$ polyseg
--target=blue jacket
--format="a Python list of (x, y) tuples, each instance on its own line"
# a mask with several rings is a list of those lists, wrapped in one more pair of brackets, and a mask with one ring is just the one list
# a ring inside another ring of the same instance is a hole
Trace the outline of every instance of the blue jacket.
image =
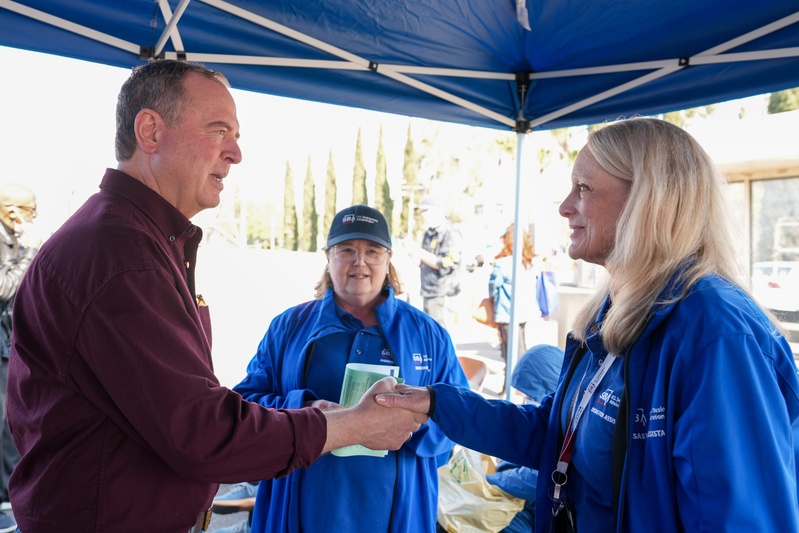
[[(617, 532), (654, 532), (799, 531), (799, 500), (797, 494), (797, 469), (799, 465), (799, 379), (790, 347), (743, 291), (719, 277), (709, 276), (699, 281), (682, 300), (655, 309), (641, 337), (623, 357), (625, 385), (620, 410), (626, 413), (626, 444), (617, 510)], [(546, 473), (554, 471), (562, 437), (560, 415), (564, 401), (561, 395), (579, 345), (570, 338), (558, 389), (538, 407), (486, 400), (465, 390), (445, 385), (435, 385), (436, 409), (433, 418), (454, 442)], [(541, 474), (537, 489), (536, 532), (548, 532), (552, 504), (547, 493), (553, 488), (549, 474)]]
[[(433, 422), (428, 422), (400, 449), (384, 458), (323, 456), (306, 470), (340, 468), (343, 460), (363, 470), (381, 460), (381, 467), (388, 467), (393, 475), (388, 480), (378, 476), (362, 476), (353, 471), (351, 479), (331, 479), (328, 485), (302, 486), (304, 471), (297, 471), (284, 478), (264, 481), (259, 484), (252, 527), (252, 532), (300, 532), (305, 515), (322, 512), (320, 501), (348, 501), (348, 489), (355, 486), (374, 488), (376, 494), (383, 480), (383, 494), (394, 494), (386, 501), (375, 495), (358, 512), (361, 523), (376, 524), (376, 519), (370, 520), (369, 509), (381, 511), (382, 516), (394, 515), (390, 530), (394, 533), (435, 532), (438, 491), (437, 468), (446, 462), (454, 445)], [(273, 320), (248, 368), (248, 376), (234, 389), (246, 399), (268, 407), (281, 409), (302, 408), (304, 401), (317, 399), (315, 392), (305, 388), (303, 376), (308, 355), (314, 343), (323, 337), (346, 331), (337, 315), (332, 289), (328, 291), (323, 300), (314, 300), (287, 310)], [(392, 288), (388, 287), (388, 299), (376, 308), (379, 327), (400, 368), (401, 376), (407, 384), (424, 386), (439, 382), (468, 387), (468, 383), (458, 362), (449, 334), (427, 315), (395, 297)], [(336, 471), (345, 476), (352, 473), (345, 467)], [(327, 531), (337, 531), (334, 523)], [(337, 402), (339, 398), (324, 398)]]

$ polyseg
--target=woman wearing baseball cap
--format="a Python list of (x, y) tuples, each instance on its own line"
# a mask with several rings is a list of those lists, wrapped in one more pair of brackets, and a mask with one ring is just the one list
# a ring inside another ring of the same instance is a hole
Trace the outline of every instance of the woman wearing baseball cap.
[[(353, 363), (393, 367), (393, 375), (411, 385), (424, 386), (439, 382), (468, 387), (468, 383), (460, 367), (449, 334), (429, 316), (394, 296), (400, 292), (399, 280), (392, 263), (392, 240), (386, 219), (379, 211), (365, 205), (355, 205), (339, 211), (332, 222), (325, 250), (327, 265), (316, 287), (315, 299), (287, 310), (274, 319), (248, 368), (248, 376), (234, 389), (246, 399), (273, 408), (298, 408), (312, 404), (324, 410), (338, 408), (346, 364)], [(396, 533), (435, 533), (438, 492), (437, 468), (446, 462), (453, 445), (435, 424), (429, 423), (413, 434), (402, 448), (382, 455), (325, 455), (306, 469), (298, 470), (283, 478), (260, 482), (251, 526), (253, 532), (286, 532), (315, 531), (357, 533), (391, 532)]]

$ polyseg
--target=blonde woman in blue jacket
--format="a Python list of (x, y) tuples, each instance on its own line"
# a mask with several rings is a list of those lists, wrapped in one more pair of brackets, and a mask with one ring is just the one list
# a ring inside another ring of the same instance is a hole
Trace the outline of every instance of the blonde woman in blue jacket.
[[(337, 409), (347, 362), (399, 367), (399, 375), (408, 385), (424, 386), (439, 382), (468, 387), (448, 333), (429, 316), (394, 296), (401, 286), (391, 262), (391, 238), (385, 217), (376, 210), (363, 204), (342, 209), (333, 219), (326, 247), (327, 266), (316, 288), (316, 299), (287, 310), (273, 320), (248, 368), (248, 376), (234, 389), (246, 399), (268, 407), (292, 409), (312, 405), (324, 410)], [(454, 445), (435, 423), (427, 423), (411, 436), (404, 446), (381, 457), (324, 455), (309, 467), (279, 479), (260, 481), (252, 522), (252, 533), (307, 532), (344, 533), (435, 533), (438, 492), (437, 467), (445, 464)]]
[(609, 276), (577, 317), (566, 345), (566, 355), (557, 391), (536, 407), (484, 400), (463, 389), (442, 384), (427, 388), (402, 387), (404, 394), (378, 396), (379, 403), (433, 413), (432, 419), (452, 439), (468, 447), (538, 470), (536, 532), (577, 530), (581, 533), (799, 531), (797, 472), (799, 465), (799, 380), (789, 344), (781, 332), (777, 321), (749, 295), (747, 272), (739, 265), (724, 199), (724, 180), (706, 153), (686, 131), (661, 120), (638, 118), (615, 122), (591, 133), (573, 168), (571, 191), (559, 208), (572, 230), (569, 256), (605, 266)]

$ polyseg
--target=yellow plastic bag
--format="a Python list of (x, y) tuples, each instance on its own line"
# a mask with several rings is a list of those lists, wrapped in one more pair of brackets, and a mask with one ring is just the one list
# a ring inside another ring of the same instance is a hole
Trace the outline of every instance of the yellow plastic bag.
[(448, 463), (438, 469), (439, 482), (438, 523), (449, 533), (497, 533), (507, 526), (524, 505), (524, 500), (512, 496), (486, 481), (486, 475), (496, 472), (493, 458), (483, 454), (457, 445)]

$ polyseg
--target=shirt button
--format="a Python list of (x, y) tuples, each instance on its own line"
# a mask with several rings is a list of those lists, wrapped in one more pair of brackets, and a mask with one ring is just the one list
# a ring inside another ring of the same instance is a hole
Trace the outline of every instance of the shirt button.
[(361, 350), (356, 350), (356, 353), (360, 355), (361, 354)]
[(194, 232), (195, 228), (194, 226), (190, 226), (187, 231), (188, 234), (192, 234)]
[(173, 235), (170, 235), (168, 239), (170, 242), (174, 242), (176, 239), (177, 238)]

